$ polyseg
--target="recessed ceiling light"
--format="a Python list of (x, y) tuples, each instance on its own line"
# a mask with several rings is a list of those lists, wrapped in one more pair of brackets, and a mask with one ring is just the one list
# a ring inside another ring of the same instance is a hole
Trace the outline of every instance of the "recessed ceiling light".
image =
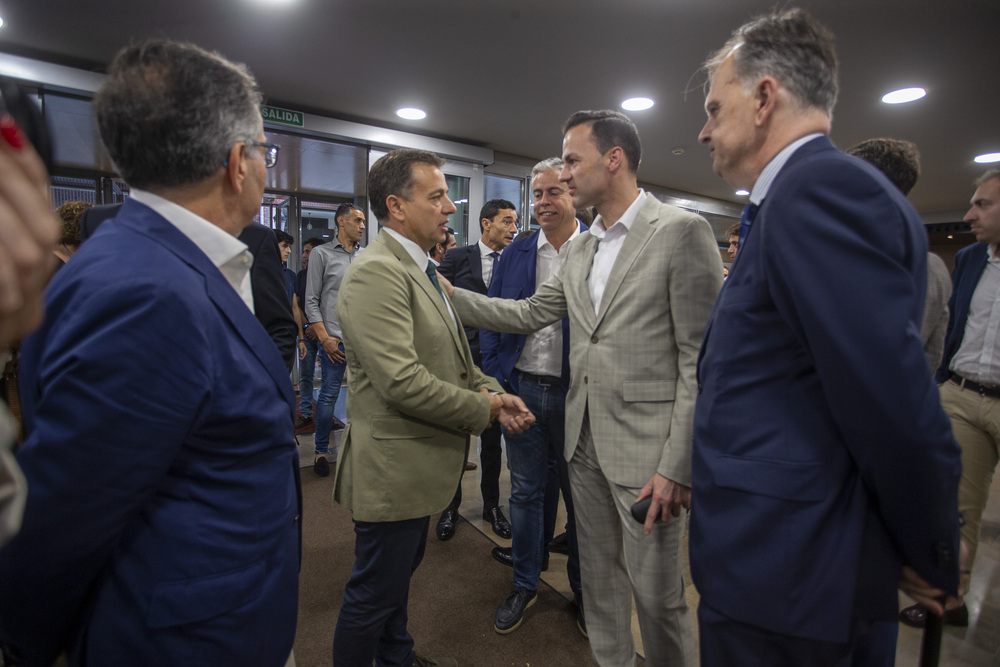
[(397, 115), (402, 118), (412, 120), (418, 120), (426, 118), (426, 112), (417, 108), (401, 108), (396, 111)]
[(0, 26), (1, 28), (4, 24), (4, 22), (2, 18), (0, 18)]
[(898, 104), (911, 102), (920, 99), (926, 95), (925, 89), (918, 87), (912, 87), (893, 91), (884, 95), (881, 99), (883, 103), (892, 104)]
[(648, 109), (654, 105), (654, 101), (652, 99), (643, 97), (638, 97), (634, 98), (630, 98), (625, 100), (621, 103), (621, 107), (626, 110), (637, 111)]
[(988, 153), (979, 155), (974, 158), (974, 161), (981, 164), (986, 163), (1000, 162), (1000, 152), (996, 152), (994, 153)]
[(735, 192), (735, 195), (740, 196), (747, 196), (751, 193), (750, 192), (744, 189), (742, 189)]

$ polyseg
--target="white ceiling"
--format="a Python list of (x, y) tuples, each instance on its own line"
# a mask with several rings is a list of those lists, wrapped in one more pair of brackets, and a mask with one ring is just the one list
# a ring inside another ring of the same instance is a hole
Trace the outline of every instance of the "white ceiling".
[[(652, 110), (630, 113), (640, 129), (644, 151), (639, 180), (664, 187), (730, 201), (741, 201), (711, 170), (707, 153), (696, 141), (704, 120), (701, 63), (742, 21), (773, 6), (771, 0), (196, 0), (0, 0), (0, 51), (99, 71), (126, 42), (152, 37), (188, 40), (248, 64), (259, 80), (271, 104), (461, 141), (536, 160), (560, 152), (560, 123), (574, 111), (587, 108), (616, 108), (623, 98), (642, 94), (657, 100)], [(841, 65), (841, 95), (835, 112), (833, 140), (843, 148), (870, 137), (889, 136), (916, 141), (923, 155), (923, 174), (910, 198), (929, 221), (959, 220), (972, 192), (971, 181), (986, 168), (972, 162), (973, 155), (1000, 150), (1000, 86), (996, 77), (1000, 54), (1000, 1), (991, 0), (805, 0), (799, 3), (835, 31)], [(927, 98), (909, 105), (887, 106), (878, 101), (884, 92), (916, 84), (928, 89)], [(420, 121), (401, 121), (393, 112), (404, 105), (425, 108), (429, 117)]]

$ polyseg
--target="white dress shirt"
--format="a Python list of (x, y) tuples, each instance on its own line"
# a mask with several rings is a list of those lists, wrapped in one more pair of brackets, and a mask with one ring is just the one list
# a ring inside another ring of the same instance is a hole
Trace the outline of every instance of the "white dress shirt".
[(250, 272), (254, 259), (247, 246), (242, 242), (216, 225), (175, 203), (147, 191), (133, 188), (130, 195), (138, 202), (148, 206), (167, 220), (198, 247), (220, 271), (228, 283), (233, 287), (250, 310), (254, 312), (253, 297)]
[(593, 262), (588, 283), (595, 313), (599, 311), (601, 300), (606, 287), (609, 276), (626, 237), (640, 210), (646, 199), (647, 195), (641, 188), (637, 197), (617, 221), (608, 228), (602, 217), (598, 215), (590, 228), (590, 233), (598, 239), (599, 243)]
[[(562, 353), (563, 347), (562, 322), (559, 321), (527, 336), (521, 353), (515, 365), (516, 370), (536, 375), (554, 377), (562, 377)], [(580, 234), (580, 223), (576, 220), (576, 227), (568, 239), (557, 251), (547, 238), (543, 230), (538, 232), (537, 247), (535, 289), (561, 270), (567, 256), (569, 243)]]
[(950, 369), (968, 380), (985, 384), (1000, 385), (1000, 354), (997, 354), (998, 332), (1000, 328), (1000, 257), (996, 256), (995, 246), (990, 245), (987, 250), (987, 264), (980, 277), (972, 298), (961, 345), (951, 361)]

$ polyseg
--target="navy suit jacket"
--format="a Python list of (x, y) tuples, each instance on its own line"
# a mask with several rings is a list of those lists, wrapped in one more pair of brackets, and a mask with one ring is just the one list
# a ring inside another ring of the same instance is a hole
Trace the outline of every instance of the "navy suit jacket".
[[(492, 278), (488, 296), (512, 299), (526, 299), (535, 293), (536, 284), (538, 231), (513, 242), (502, 252), (497, 269), (497, 274)], [(518, 384), (514, 368), (523, 348), (527, 335), (521, 334), (499, 333), (487, 330), (481, 330), (480, 336), (482, 363), (482, 369), (486, 374), (494, 376), (508, 392), (518, 393)], [(569, 376), (569, 321), (567, 317), (562, 320), (562, 376), (564, 387), (568, 388)], [(588, 227), (578, 222), (580, 231), (586, 231)]]
[(937, 372), (936, 380), (940, 383), (948, 379), (950, 362), (960, 347), (963, 340), (972, 298), (988, 259), (987, 251), (988, 245), (984, 243), (976, 243), (961, 250), (956, 254), (952, 276), (953, 289), (949, 304), (949, 319), (942, 362)]
[(703, 603), (731, 619), (790, 636), (847, 642), (862, 622), (878, 619), (895, 622), (900, 568), (905, 562), (936, 586), (953, 593), (957, 587), (959, 451), (922, 353), (920, 328), (926, 285), (926, 231), (907, 200), (874, 168), (835, 149), (824, 136), (801, 146), (779, 172), (760, 208), (711, 315), (699, 361), (693, 461), (693, 504), (690, 537), (692, 575)]
[[(482, 294), (487, 294), (487, 286), (484, 281), (482, 271), (482, 262), (478, 242), (470, 245), (454, 248), (449, 250), (437, 270), (456, 287), (470, 290)], [(469, 343), (475, 365), (482, 368), (482, 359), (480, 349), (480, 330), (474, 327), (463, 326)]]
[(293, 435), (293, 399), (285, 365), (264, 329), (208, 257), (170, 223), (143, 204), (129, 200), (115, 220), (105, 223), (53, 280), (46, 293), (46, 320), (24, 343), (21, 360), (22, 396), (28, 439), (17, 455), (30, 487), (22, 531), (0, 554), (0, 642), (14, 647), (26, 664), (50, 664), (65, 649), (72, 665), (177, 665), (182, 664), (283, 665), (290, 652), (296, 626), (298, 550), (297, 452)]

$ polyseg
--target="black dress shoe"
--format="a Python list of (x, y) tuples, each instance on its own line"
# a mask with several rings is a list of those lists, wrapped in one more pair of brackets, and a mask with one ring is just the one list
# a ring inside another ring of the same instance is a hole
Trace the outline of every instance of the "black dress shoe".
[(346, 427), (345, 423), (338, 418), (334, 416), (332, 426), (332, 430), (336, 431), (337, 430), (342, 430)]
[(511, 536), (511, 525), (503, 513), (500, 507), (494, 507), (484, 511), (483, 520), (490, 523), (495, 534), (502, 538), (509, 539)]
[(315, 474), (321, 477), (325, 477), (329, 475), (330, 471), (329, 463), (325, 455), (321, 455), (315, 458), (313, 469)]
[(511, 594), (504, 600), (498, 608), (495, 617), (494, 628), (497, 633), (502, 634), (510, 633), (521, 624), (525, 610), (537, 600), (537, 591), (515, 587)]
[(569, 550), (567, 534), (565, 532), (556, 536), (548, 542), (547, 547), (550, 552), (566, 555), (569, 555)]
[[(899, 616), (901, 622), (909, 626), (917, 628), (925, 628), (927, 616), (929, 612), (927, 608), (918, 603), (905, 608), (900, 611)], [(944, 624), (960, 627), (968, 627), (969, 618), (967, 606), (963, 604), (962, 606), (954, 609), (946, 610), (943, 618)]]
[(453, 537), (456, 528), (456, 524), (458, 517), (458, 513), (457, 509), (447, 508), (442, 513), (436, 525), (436, 534), (439, 540), (446, 541)]
[[(491, 551), (491, 556), (497, 561), (509, 567), (513, 567), (512, 547), (496, 546)], [(542, 571), (547, 571), (549, 566), (549, 558), (548, 554), (543, 555)]]

